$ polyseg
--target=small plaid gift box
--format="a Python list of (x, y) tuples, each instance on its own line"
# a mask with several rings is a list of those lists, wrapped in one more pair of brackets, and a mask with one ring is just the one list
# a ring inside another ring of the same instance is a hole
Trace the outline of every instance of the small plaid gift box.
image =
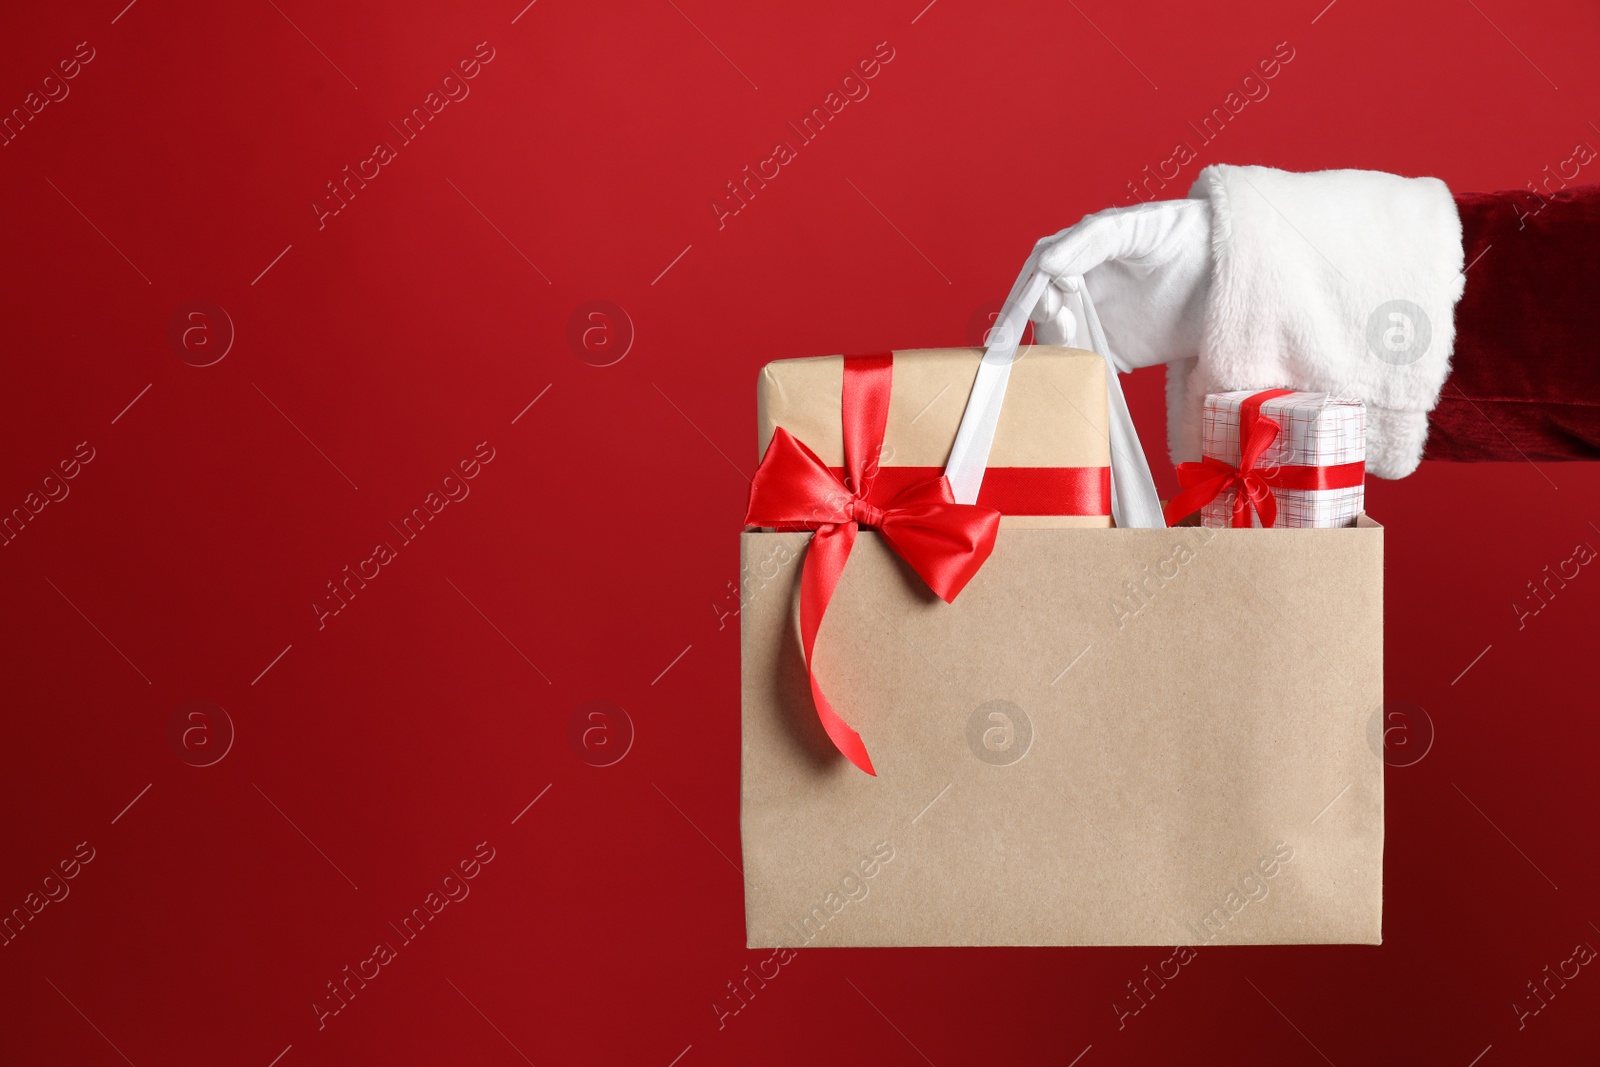
[(1202, 527), (1339, 527), (1352, 525), (1364, 506), (1364, 406), (1360, 401), (1335, 398), (1326, 394), (1275, 389), (1210, 394), (1205, 398), (1202, 422), (1202, 461), (1178, 466), (1181, 493), (1167, 506), (1168, 522), (1200, 508)]

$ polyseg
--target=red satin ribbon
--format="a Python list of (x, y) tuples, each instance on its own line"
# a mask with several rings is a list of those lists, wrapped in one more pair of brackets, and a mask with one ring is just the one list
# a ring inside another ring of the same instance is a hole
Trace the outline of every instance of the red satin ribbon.
[(892, 354), (845, 357), (842, 399), (842, 419), (847, 478), (842, 479), (785, 429), (778, 428), (753, 479), (745, 525), (815, 529), (802, 568), (800, 612), (801, 638), (811, 691), (822, 727), (839, 751), (862, 771), (876, 775), (861, 737), (836, 713), (819, 685), (813, 657), (817, 634), (861, 526), (873, 527), (946, 603), (953, 600), (991, 554), (1001, 513), (983, 506), (956, 504), (944, 475), (901, 487), (880, 507), (878, 459), (886, 428), (892, 380)]
[[(1103, 467), (988, 467), (976, 503), (1006, 515), (1039, 515), (1110, 516), (1111, 468)], [(891, 499), (905, 488), (942, 477), (942, 468), (905, 466), (881, 467), (873, 487), (874, 499)], [(831, 468), (842, 481), (846, 473), (843, 468)]]
[(1277, 500), (1273, 489), (1312, 490), (1355, 487), (1364, 479), (1364, 461), (1322, 467), (1300, 466), (1256, 467), (1257, 463), (1281, 432), (1281, 426), (1259, 410), (1266, 401), (1290, 394), (1293, 390), (1275, 389), (1254, 393), (1241, 404), (1240, 419), (1241, 458), (1238, 468), (1206, 455), (1201, 461), (1178, 464), (1176, 471), (1182, 491), (1167, 504), (1164, 510), (1168, 525), (1204, 506), (1228, 488), (1237, 488), (1230, 524), (1235, 528), (1250, 528), (1252, 508), (1260, 517), (1262, 528), (1273, 527), (1277, 514)]

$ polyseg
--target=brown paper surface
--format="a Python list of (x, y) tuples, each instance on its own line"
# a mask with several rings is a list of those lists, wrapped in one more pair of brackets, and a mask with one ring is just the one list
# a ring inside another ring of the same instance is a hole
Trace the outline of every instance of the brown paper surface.
[(1350, 529), (1002, 530), (992, 557), (954, 604), (940, 603), (873, 533), (860, 534), (818, 639), (819, 677), (838, 711), (863, 736), (879, 775), (866, 776), (833, 751), (811, 705), (794, 614), (806, 533), (743, 533), (741, 820), (749, 946), (1380, 944), (1383, 820), (1382, 701), (1382, 529), (1366, 517)]
[[(989, 460), (990, 467), (1097, 467), (1111, 464), (1104, 359), (1091, 352), (1055, 346), (1023, 346), (1012, 371)], [(884, 466), (943, 467), (948, 459), (984, 351), (975, 347), (896, 351), (889, 416), (881, 461)], [(831, 466), (844, 466), (840, 411), (843, 371), (842, 355), (773, 361), (762, 368), (757, 386), (758, 458), (764, 454), (776, 427), (782, 426)], [(1004, 516), (1002, 527), (1109, 526), (1110, 516)]]

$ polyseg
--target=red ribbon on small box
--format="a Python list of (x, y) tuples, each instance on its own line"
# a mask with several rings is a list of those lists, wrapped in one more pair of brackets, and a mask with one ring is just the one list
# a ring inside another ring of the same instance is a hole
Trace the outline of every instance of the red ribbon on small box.
[(1349, 488), (1362, 484), (1365, 464), (1360, 461), (1324, 467), (1298, 466), (1257, 467), (1257, 463), (1281, 432), (1280, 424), (1260, 412), (1266, 401), (1291, 394), (1293, 390), (1273, 389), (1252, 394), (1240, 406), (1240, 464), (1236, 467), (1208, 455), (1200, 461), (1178, 464), (1176, 471), (1182, 491), (1165, 506), (1164, 513), (1168, 525), (1201, 508), (1230, 487), (1237, 489), (1232, 510), (1231, 525), (1235, 528), (1250, 528), (1252, 509), (1259, 515), (1262, 528), (1272, 528), (1277, 518), (1277, 500), (1273, 489), (1314, 490)]
[[(837, 714), (823, 692), (815, 668), (815, 640), (861, 526), (875, 528), (898, 556), (905, 560), (941, 599), (951, 603), (986, 561), (994, 546), (1002, 512), (993, 506), (958, 504), (942, 471), (931, 468), (886, 468), (877, 465), (887, 425), (892, 382), (893, 353), (845, 357), (841, 400), (845, 469), (832, 469), (784, 428), (777, 428), (752, 482), (745, 525), (791, 530), (814, 529), (801, 574), (800, 631), (810, 687), (821, 724), (838, 751), (867, 774), (876, 774), (860, 736)], [(1032, 514), (1109, 514), (1109, 471), (1105, 468), (1004, 468), (995, 488)]]

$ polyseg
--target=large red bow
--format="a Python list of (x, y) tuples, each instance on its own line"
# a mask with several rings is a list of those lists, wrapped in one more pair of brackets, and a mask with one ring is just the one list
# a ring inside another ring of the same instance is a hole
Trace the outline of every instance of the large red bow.
[(946, 603), (952, 601), (992, 553), (1001, 514), (990, 508), (955, 503), (947, 478), (941, 476), (907, 487), (886, 502), (874, 500), (873, 488), (886, 427), (892, 379), (892, 354), (845, 357), (842, 397), (842, 420), (847, 479), (841, 480), (815, 453), (781, 427), (777, 429), (753, 480), (745, 523), (749, 526), (815, 529), (804, 560), (801, 581), (801, 637), (812, 695), (821, 723), (838, 750), (864, 772), (876, 774), (860, 736), (839, 717), (821, 689), (814, 665), (814, 646), (821, 622), (842, 574), (859, 526), (873, 527)]
[(1274, 389), (1254, 393), (1240, 405), (1240, 428), (1241, 455), (1238, 467), (1206, 455), (1201, 461), (1178, 464), (1176, 471), (1182, 491), (1167, 504), (1164, 511), (1168, 525), (1201, 508), (1230, 487), (1238, 490), (1232, 505), (1231, 525), (1235, 528), (1250, 528), (1252, 508), (1260, 516), (1261, 526), (1268, 529), (1275, 524), (1278, 507), (1274, 489), (1314, 490), (1349, 487), (1361, 484), (1365, 467), (1361, 461), (1328, 467), (1296, 466), (1256, 467), (1257, 463), (1281, 432), (1281, 426), (1259, 410), (1266, 401), (1291, 394), (1292, 390)]

